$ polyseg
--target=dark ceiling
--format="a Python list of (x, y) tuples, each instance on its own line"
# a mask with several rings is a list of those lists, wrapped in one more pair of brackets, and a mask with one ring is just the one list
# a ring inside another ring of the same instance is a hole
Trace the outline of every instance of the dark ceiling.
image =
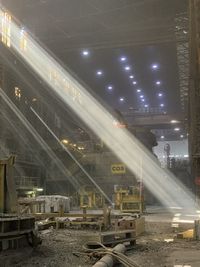
[[(141, 108), (146, 104), (150, 108), (160, 109), (160, 105), (164, 104), (161, 110), (170, 113), (180, 113), (180, 104), (177, 61), (176, 55), (175, 20), (176, 14), (186, 12), (187, 10), (188, 0), (55, 0), (2, 0), (2, 4), (31, 32), (50, 50), (88, 85), (112, 107), (124, 110)], [(85, 49), (89, 50), (89, 55), (85, 57), (80, 53)], [(103, 75), (99, 77), (95, 74), (97, 70), (103, 70)], [(137, 86), (132, 84), (133, 80), (128, 77), (134, 74), (134, 80), (137, 81)], [(151, 67), (153, 63), (158, 64), (158, 69), (153, 71)], [(127, 58), (126, 62), (120, 62), (121, 55)], [(130, 72), (123, 69), (126, 65), (131, 67)], [(146, 102), (142, 102), (139, 95), (143, 94)], [(113, 90), (108, 90), (108, 85), (112, 85)], [(161, 81), (160, 85), (155, 84), (157, 80)], [(141, 93), (137, 93), (137, 89), (142, 89)], [(161, 97), (157, 96), (160, 92), (164, 95)], [(119, 100), (124, 97), (124, 101)]]

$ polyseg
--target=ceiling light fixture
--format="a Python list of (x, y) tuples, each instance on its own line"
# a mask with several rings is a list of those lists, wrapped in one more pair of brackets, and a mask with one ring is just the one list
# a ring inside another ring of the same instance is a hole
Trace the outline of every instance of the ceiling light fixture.
[(68, 144), (70, 142), (66, 139), (64, 139), (60, 141), (64, 144)]
[(125, 66), (125, 70), (128, 71), (132, 68), (129, 66)]
[(174, 128), (174, 131), (180, 131), (180, 128), (176, 127), (178, 128)]
[(176, 120), (171, 120), (170, 123), (174, 124), (180, 122)]
[(120, 61), (124, 62), (128, 59), (126, 57), (122, 56), (120, 59)]
[(157, 70), (158, 68), (158, 64), (154, 64), (151, 66), (153, 70)]
[(86, 57), (87, 56), (89, 55), (89, 51), (87, 50), (83, 50), (82, 53), (82, 55)]
[(98, 70), (96, 74), (99, 76), (100, 76), (104, 73), (100, 70), (99, 71)]

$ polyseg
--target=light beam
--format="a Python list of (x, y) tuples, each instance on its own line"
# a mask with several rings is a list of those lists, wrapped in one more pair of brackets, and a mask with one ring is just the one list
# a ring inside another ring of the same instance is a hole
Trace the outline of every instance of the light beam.
[(90, 128), (95, 134), (101, 138), (104, 142), (118, 157), (122, 161), (126, 164), (127, 168), (139, 177), (142, 161), (143, 171), (143, 180), (146, 186), (166, 207), (175, 206), (179, 206), (185, 209), (189, 209), (193, 212), (195, 210), (195, 203), (194, 198), (187, 188), (176, 179), (171, 173), (160, 168), (159, 164), (149, 151), (132, 135), (125, 129), (113, 129), (113, 118), (101, 103), (100, 103), (68, 72), (42, 47), (29, 35), (27, 33), (27, 52), (21, 51), (19, 46), (20, 28), (14, 21), (12, 21), (11, 48), (15, 50), (28, 65), (39, 75), (60, 98), (64, 103), (70, 107), (73, 112), (79, 116)]

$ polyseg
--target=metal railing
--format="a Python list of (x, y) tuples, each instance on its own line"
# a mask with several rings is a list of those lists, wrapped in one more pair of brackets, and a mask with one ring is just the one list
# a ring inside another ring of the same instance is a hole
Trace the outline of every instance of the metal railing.
[(17, 188), (30, 188), (39, 187), (40, 185), (40, 177), (36, 177), (22, 176), (15, 176), (15, 179)]

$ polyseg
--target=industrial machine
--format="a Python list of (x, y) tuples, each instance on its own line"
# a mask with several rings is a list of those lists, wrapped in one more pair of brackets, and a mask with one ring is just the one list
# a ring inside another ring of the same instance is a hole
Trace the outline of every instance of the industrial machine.
[(18, 215), (17, 195), (16, 191), (16, 187), (13, 175), (13, 166), (15, 162), (15, 158), (16, 157), (12, 156), (6, 159), (0, 160), (0, 251), (5, 250), (11, 248), (17, 248), (24, 245), (28, 243), (34, 246), (38, 244), (39, 240), (35, 234), (35, 218), (31, 216), (23, 216), (19, 214)]
[(80, 206), (81, 208), (85, 207), (90, 209), (95, 208), (103, 208), (104, 206), (104, 199), (103, 197), (94, 187), (90, 186), (84, 186), (82, 187), (81, 187), (78, 193), (79, 195)]
[(115, 209), (118, 209), (123, 212), (139, 213), (143, 213), (144, 209), (144, 197), (143, 192), (142, 185), (138, 184), (140, 185), (132, 186), (128, 186), (116, 185), (115, 184), (114, 189)]
[(12, 156), (7, 159), (1, 160), (0, 161), (0, 213), (16, 213), (17, 211), (17, 199), (16, 188), (15, 183), (13, 177), (13, 167), (15, 160), (15, 158), (16, 157)]

